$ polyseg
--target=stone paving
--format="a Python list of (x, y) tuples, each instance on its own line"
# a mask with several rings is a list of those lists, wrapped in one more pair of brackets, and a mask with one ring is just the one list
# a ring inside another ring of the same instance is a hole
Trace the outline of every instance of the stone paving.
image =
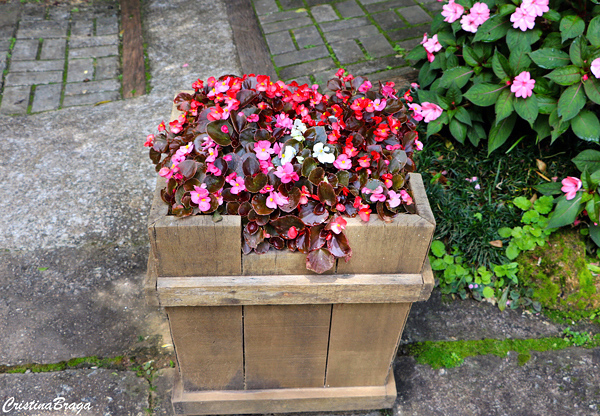
[(14, 11), (13, 24), (5, 24), (1, 29), (3, 35), (0, 44), (0, 68), (3, 72), (0, 109), (1, 114), (21, 114), (43, 112), (71, 106), (88, 105), (121, 99), (119, 72), (119, 35), (118, 2), (104, 2), (93, 6), (71, 7), (66, 5), (49, 7), (33, 4), (26, 4), (19, 10)]
[(432, 0), (329, 0), (254, 0), (253, 4), (272, 56), (272, 60), (280, 79), (286, 80), (295, 79), (300, 82), (315, 82), (322, 85), (331, 77), (337, 68), (344, 67), (352, 74), (367, 76), (373, 81), (409, 77), (415, 72), (402, 57), (404, 52), (408, 52), (422, 40), (423, 35), (428, 29), (434, 13), (441, 9), (442, 4)]

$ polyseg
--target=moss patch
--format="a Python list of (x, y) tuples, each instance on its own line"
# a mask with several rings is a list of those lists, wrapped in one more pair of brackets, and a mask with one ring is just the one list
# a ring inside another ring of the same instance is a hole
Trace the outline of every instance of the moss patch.
[(551, 235), (548, 246), (539, 247), (533, 251), (522, 253), (517, 260), (519, 264), (519, 276), (521, 283), (534, 289), (533, 299), (538, 301), (549, 310), (549, 315), (558, 320), (577, 320), (585, 318), (597, 319), (600, 314), (600, 276), (591, 274), (587, 266), (585, 242), (580, 234), (571, 230), (561, 230)]

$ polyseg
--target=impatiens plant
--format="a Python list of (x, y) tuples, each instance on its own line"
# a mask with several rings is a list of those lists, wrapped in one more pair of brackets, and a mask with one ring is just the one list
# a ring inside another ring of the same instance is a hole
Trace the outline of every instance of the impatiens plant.
[(511, 137), (514, 142), (525, 136), (536, 137), (538, 141), (550, 137), (552, 142), (564, 134), (572, 134), (582, 140), (600, 142), (600, 124), (598, 117), (600, 110), (600, 7), (597, 0), (485, 0), (478, 2), (471, 0), (449, 0), (432, 22), (431, 29), (435, 33), (430, 39), (426, 33), (423, 41), (408, 54), (407, 58), (417, 62), (415, 66), (420, 67), (418, 99), (422, 107), (425, 102), (439, 105), (444, 111), (436, 120), (428, 123), (427, 136), (438, 132), (447, 126), (451, 135), (462, 144), (468, 138), (475, 147), (485, 138), (490, 153), (505, 143)]
[(334, 266), (336, 258), (350, 259), (352, 252), (344, 232), (347, 217), (358, 217), (367, 222), (374, 211), (384, 221), (389, 221), (400, 212), (414, 212), (414, 204), (408, 186), (406, 173), (414, 170), (413, 151), (421, 147), (412, 113), (396, 95), (393, 83), (380, 84), (376, 92), (368, 80), (344, 74), (342, 69), (326, 85), (333, 93), (330, 97), (318, 92), (317, 86), (289, 84), (260, 75), (227, 76), (194, 82), (194, 93), (180, 93), (174, 101), (182, 114), (167, 125), (160, 123), (157, 135), (150, 135), (145, 142), (158, 173), (168, 181), (160, 196), (170, 206), (170, 214), (180, 217), (211, 213), (216, 221), (223, 215), (240, 215), (242, 219), (242, 252), (264, 254), (272, 248), (299, 251), (307, 255), (306, 264), (308, 269), (321, 273)]

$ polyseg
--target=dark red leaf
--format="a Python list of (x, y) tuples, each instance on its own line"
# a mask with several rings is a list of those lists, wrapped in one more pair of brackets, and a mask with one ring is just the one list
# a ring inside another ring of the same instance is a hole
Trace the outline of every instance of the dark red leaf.
[(328, 219), (329, 215), (328, 211), (326, 210), (322, 213), (316, 215), (314, 211), (317, 205), (315, 201), (308, 200), (307, 204), (299, 206), (299, 217), (306, 226), (311, 226), (323, 223)]
[(306, 261), (306, 265), (307, 269), (311, 270), (319, 274), (320, 274), (332, 268), (335, 264), (335, 257), (326, 249), (321, 248), (321, 249), (310, 252), (307, 257)]
[(264, 239), (264, 232), (262, 228), (258, 228), (260, 229), (255, 233), (253, 234), (249, 234), (245, 229), (243, 232), (244, 239), (248, 245), (252, 248), (256, 249), (256, 248)]
[(253, 193), (259, 192), (268, 182), (268, 177), (264, 173), (260, 172), (254, 176), (245, 176), (244, 180), (245, 186), (247, 190)]
[(326, 243), (331, 253), (336, 257), (345, 257), (349, 258), (352, 254), (352, 251), (349, 245), (346, 237), (343, 232), (339, 234), (332, 233), (333, 237)]
[(325, 174), (325, 170), (321, 167), (317, 167), (312, 170), (308, 176), (309, 181), (315, 185), (319, 185), (319, 183), (323, 181)]
[(246, 153), (242, 158), (243, 162), (242, 167), (243, 165), (243, 172), (245, 176), (253, 176), (260, 172), (260, 164), (255, 154), (253, 153)]
[(256, 194), (252, 199), (252, 206), (257, 213), (257, 214), (262, 215), (267, 215), (271, 214), (274, 210), (275, 209), (267, 207), (266, 203), (267, 199), (267, 195), (265, 194)]
[(269, 251), (270, 247), (270, 245), (268, 241), (263, 241), (255, 248), (255, 252), (260, 255), (261, 254), (265, 254)]
[(324, 246), (326, 242), (326, 238), (329, 233), (327, 232), (323, 233), (324, 229), (324, 225), (318, 225), (310, 228), (309, 235), (309, 252), (320, 248)]
[(295, 228), (297, 236), (298, 230), (302, 230), (305, 226), (303, 222), (298, 217), (291, 215), (287, 215), (289, 216), (284, 216), (270, 222), (270, 224), (274, 227), (278, 234), (286, 238), (296, 238), (289, 236), (289, 232), (290, 228)]
[(238, 211), (238, 214), (243, 217), (246, 217), (252, 209), (252, 204), (251, 206), (250, 202), (245, 202), (241, 204)]
[(330, 206), (335, 206), (337, 202), (337, 197), (333, 188), (332, 185), (324, 181), (319, 184), (318, 188), (318, 192), (317, 194), (321, 202), (325, 203)]
[(181, 173), (183, 175), (184, 179), (188, 179), (193, 177), (195, 175), (197, 167), (197, 162), (191, 159), (188, 159), (183, 161), (178, 165)]

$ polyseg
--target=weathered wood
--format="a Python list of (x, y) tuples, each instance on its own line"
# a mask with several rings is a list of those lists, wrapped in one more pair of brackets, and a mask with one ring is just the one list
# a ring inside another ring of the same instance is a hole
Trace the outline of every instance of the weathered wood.
[(430, 296), (432, 291), (435, 286), (435, 280), (433, 272), (428, 258), (427, 258), (424, 265), (422, 274), (423, 280), (423, 285), (421, 295), (419, 300), (423, 301), (428, 300)]
[(417, 209), (417, 214), (421, 217), (426, 220), (434, 226), (437, 225), (431, 209), (421, 175), (416, 173), (410, 173), (408, 177), (409, 179), (410, 188), (413, 193), (414, 199)]
[(147, 271), (144, 282), (144, 291), (146, 302), (148, 306), (156, 307), (160, 306), (157, 289), (156, 287), (157, 281), (157, 276), (154, 257), (152, 252), (152, 248), (150, 248), (150, 253), (149, 258), (147, 264)]
[(226, 3), (229, 20), (231, 27), (240, 62), (242, 73), (250, 73), (268, 75), (273, 78), (277, 76), (272, 63), (268, 49), (263, 36), (256, 36), (262, 33), (255, 14), (250, 0), (228, 0)]
[[(300, 252), (292, 252), (288, 250), (276, 250), (272, 249), (266, 253), (260, 255), (253, 253), (242, 256), (243, 268), (243, 274), (248, 276), (275, 275), (296, 275), (300, 274), (313, 275), (317, 275), (316, 273), (306, 269), (306, 259), (307, 255)], [(334, 273), (335, 267), (323, 273), (325, 275)]]
[(244, 306), (244, 344), (246, 389), (251, 390), (258, 389), (323, 387), (324, 382), (331, 311), (331, 305), (277, 305), (273, 306)]
[(121, 25), (123, 36), (123, 52), (122, 56), (123, 70), (123, 92), (124, 98), (131, 98), (145, 94), (146, 85), (144, 55), (143, 54), (143, 42), (141, 22), (140, 4), (140, 0), (121, 0)]
[(421, 299), (422, 295), (423, 277), (419, 274), (403, 274), (387, 275), (316, 275), (222, 276), (158, 278), (157, 288), (162, 306), (206, 306), (229, 305), (272, 305), (354, 303), (386, 303), (413, 302)]
[(404, 303), (390, 304), (339, 304), (333, 305), (333, 309), (328, 357), (326, 383), (326, 387), (373, 386), (379, 386), (385, 384), (410, 306), (410, 303)]
[(172, 395), (172, 401), (176, 415), (245, 414), (283, 413), (296, 412), (345, 411), (391, 408), (396, 398), (396, 386), (393, 374), (389, 375), (387, 385), (380, 386), (329, 388), (296, 388), (237, 391), (190, 392), (184, 391), (178, 379), (175, 384)]
[(242, 314), (242, 306), (235, 307), (188, 307), (166, 308), (184, 389), (188, 391), (209, 390), (242, 390), (244, 386), (243, 363)]

